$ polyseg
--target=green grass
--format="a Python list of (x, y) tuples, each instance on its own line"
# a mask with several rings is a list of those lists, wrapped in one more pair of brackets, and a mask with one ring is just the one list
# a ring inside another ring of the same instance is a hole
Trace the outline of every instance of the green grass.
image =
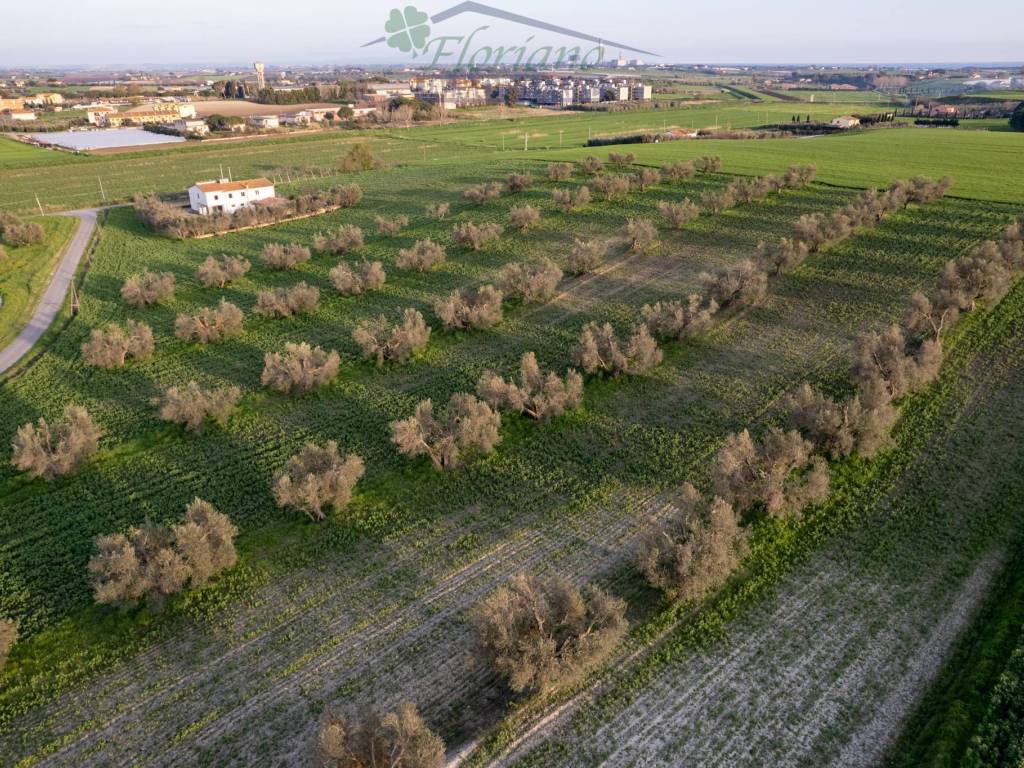
[(971, 627), (959, 641), (936, 679), (904, 728), (900, 740), (889, 752), (883, 764), (887, 768), (943, 768), (961, 765), (969, 742), (986, 714), (990, 696), (1011, 654), (1019, 643), (1024, 625), (1024, 557), (1019, 550), (1008, 563), (985, 603), (974, 618)]
[(45, 238), (41, 244), (14, 248), (7, 246), (7, 259), (0, 262), (0, 292), (3, 302), (0, 312), (0, 348), (6, 347), (28, 322), (46, 287), (64, 249), (74, 232), (77, 219), (65, 217), (40, 217), (29, 220), (37, 222), (44, 228)]
[[(656, 145), (630, 146), (629, 151), (635, 153), (638, 163), (653, 165), (705, 155), (721, 155), (725, 171), (748, 174), (777, 173), (791, 164), (812, 162), (819, 167), (818, 179), (827, 183), (859, 187), (884, 185), (894, 178), (919, 174), (937, 177), (948, 175), (955, 180), (951, 195), (977, 199), (1018, 203), (1024, 202), (1024, 186), (1009, 180), (1024, 178), (1024, 134), (930, 129), (899, 128), (806, 139), (769, 139), (754, 141), (706, 140), (668, 142)], [(593, 151), (581, 150), (545, 153), (544, 159), (578, 160), (588, 154), (606, 155), (608, 148)]]
[(0, 134), (0, 173), (4, 173), (4, 177), (6, 181), (8, 171), (19, 169), (34, 169), (51, 165), (72, 165), (81, 162), (84, 158), (67, 153), (26, 144), (4, 136)]

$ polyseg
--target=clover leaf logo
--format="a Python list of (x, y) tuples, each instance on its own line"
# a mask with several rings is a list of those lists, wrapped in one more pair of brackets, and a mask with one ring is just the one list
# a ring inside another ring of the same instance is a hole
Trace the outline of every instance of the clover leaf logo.
[(416, 56), (416, 50), (424, 48), (431, 28), (426, 24), (429, 15), (420, 11), (415, 7), (410, 5), (405, 7), (404, 12), (397, 9), (392, 9), (388, 20), (385, 25), (385, 30), (388, 34), (387, 45), (406, 53), (412, 52)]

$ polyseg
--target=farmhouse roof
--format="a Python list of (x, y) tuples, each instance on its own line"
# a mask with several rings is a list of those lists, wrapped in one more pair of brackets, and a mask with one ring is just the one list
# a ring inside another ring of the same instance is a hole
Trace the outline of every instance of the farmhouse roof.
[(274, 183), (265, 178), (257, 178), (253, 179), (236, 181), (220, 181), (198, 182), (195, 186), (201, 191), (205, 193), (212, 192), (227, 192), (269, 187), (273, 186)]

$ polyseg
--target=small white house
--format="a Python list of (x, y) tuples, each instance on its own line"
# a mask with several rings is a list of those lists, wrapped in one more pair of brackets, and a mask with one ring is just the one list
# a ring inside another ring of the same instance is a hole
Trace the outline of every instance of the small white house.
[(36, 121), (36, 115), (33, 110), (15, 109), (13, 110), (9, 110), (8, 114), (12, 120), (28, 122), (29, 121)]
[(831, 125), (843, 129), (849, 129), (860, 125), (860, 119), (851, 115), (838, 116), (831, 121)]
[(182, 118), (174, 122), (172, 127), (184, 136), (190, 135), (203, 136), (209, 135), (210, 131), (208, 124), (203, 120)]
[(274, 184), (265, 177), (240, 181), (231, 181), (226, 179), (198, 182), (188, 190), (191, 210), (203, 215), (207, 215), (223, 213), (230, 214), (241, 208), (274, 198), (275, 192)]
[(278, 115), (269, 114), (271, 115), (254, 115), (247, 118), (247, 123), (257, 129), (272, 129), (280, 127), (280, 120)]

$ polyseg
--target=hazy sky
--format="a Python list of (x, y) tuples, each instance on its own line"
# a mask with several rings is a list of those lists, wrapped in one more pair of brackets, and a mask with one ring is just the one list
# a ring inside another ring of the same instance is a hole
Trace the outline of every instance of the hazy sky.
[[(1019, 61), (1024, 59), (1024, 1), (992, 0), (976, 4), (938, 0), (862, 0), (858, 3), (837, 3), (824, 0), (721, 0), (684, 3), (674, 0), (640, 0), (630, 3), (608, 0), (549, 2), (542, 0), (491, 0), (488, 5), (662, 54), (661, 58), (643, 57), (650, 61), (761, 63), (886, 63), (980, 61)], [(396, 63), (413, 59), (383, 45), (362, 49), (361, 44), (384, 34), (383, 25), (395, 3), (376, 0), (243, 0), (239, 2), (148, 2), (144, 0), (50, 0), (40, 7), (30, 2), (5, 3), (0, 40), (0, 66), (190, 64), (246, 63), (259, 58), (270, 64), (323, 63)], [(467, 14), (434, 26), (430, 36), (470, 34), (477, 26), (490, 25), (475, 39), (482, 44), (522, 45), (532, 30)], [(459, 0), (423, 0), (417, 7), (432, 15), (455, 5)], [(541, 31), (529, 45), (562, 44), (566, 41)]]

